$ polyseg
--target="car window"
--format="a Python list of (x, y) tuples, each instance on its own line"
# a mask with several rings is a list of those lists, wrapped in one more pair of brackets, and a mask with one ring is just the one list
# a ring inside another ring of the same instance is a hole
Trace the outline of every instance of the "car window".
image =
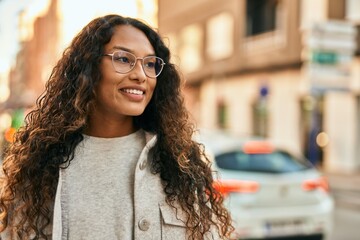
[(258, 172), (273, 173), (282, 173), (300, 171), (307, 169), (311, 167), (311, 165), (297, 159), (291, 155), (286, 152), (282, 151), (275, 151), (271, 153), (267, 154), (248, 154), (241, 151), (233, 151), (229, 152), (215, 156), (215, 160), (218, 167), (222, 169), (244, 171)]

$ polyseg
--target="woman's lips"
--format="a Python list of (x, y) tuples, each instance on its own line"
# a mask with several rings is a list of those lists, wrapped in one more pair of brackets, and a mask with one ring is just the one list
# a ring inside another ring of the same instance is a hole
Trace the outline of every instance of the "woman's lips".
[(145, 95), (145, 92), (141, 90), (132, 88), (123, 88), (119, 90), (121, 91), (120, 92), (128, 98), (129, 100), (138, 102), (143, 100)]
[(144, 91), (137, 89), (131, 89), (125, 88), (127, 89), (120, 89), (120, 91), (122, 91), (126, 93), (139, 95), (143, 95), (144, 93)]

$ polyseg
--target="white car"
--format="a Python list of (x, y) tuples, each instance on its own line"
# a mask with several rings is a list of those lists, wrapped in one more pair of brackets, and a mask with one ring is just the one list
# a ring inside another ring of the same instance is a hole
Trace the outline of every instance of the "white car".
[(293, 155), (284, 149), (278, 148), (268, 141), (251, 139), (247, 140), (217, 132), (200, 131), (198, 141), (204, 144), (206, 150), (214, 158), (213, 167), (216, 173), (215, 179), (218, 178), (215, 185), (225, 197), (225, 205), (228, 209), (232, 217), (235, 230), (234, 237), (241, 239), (254, 239), (288, 237), (293, 237), (297, 239), (326, 239), (331, 232), (333, 219), (334, 202), (329, 192), (328, 182), (321, 173), (305, 158)]

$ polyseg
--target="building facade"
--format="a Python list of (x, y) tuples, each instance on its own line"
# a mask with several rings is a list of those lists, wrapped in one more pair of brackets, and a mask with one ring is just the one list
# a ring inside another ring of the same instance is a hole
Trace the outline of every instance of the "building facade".
[(5, 102), (0, 102), (0, 160), (3, 148), (7, 143), (12, 141), (12, 135), (22, 124), (26, 114), (34, 105), (37, 98), (45, 89), (45, 83), (51, 73), (52, 66), (56, 63), (58, 57), (59, 35), (59, 27), (58, 4), (58, 0), (53, 0), (48, 2), (42, 14), (33, 19), (29, 19), (28, 11), (24, 10), (19, 13), (19, 32), (18, 36), (19, 46), (19, 51), (17, 52), (14, 66), (9, 70), (8, 78), (10, 94)]
[(199, 128), (225, 129), (241, 135), (256, 135), (268, 137), (291, 150), (304, 154), (315, 164), (323, 167), (329, 171), (357, 171), (360, 167), (359, 149), (360, 141), (360, 99), (359, 94), (360, 76), (359, 44), (358, 27), (360, 23), (360, 6), (357, 1), (335, 0), (320, 0), (315, 2), (310, 0), (229, 0), (220, 2), (215, 0), (183, 1), (159, 0), (159, 29), (173, 53), (172, 61), (180, 67), (186, 80), (184, 92), (187, 106)]

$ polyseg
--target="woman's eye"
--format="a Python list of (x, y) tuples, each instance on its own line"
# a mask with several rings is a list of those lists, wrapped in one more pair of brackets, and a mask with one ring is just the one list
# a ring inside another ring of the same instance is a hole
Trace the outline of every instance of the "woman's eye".
[(151, 69), (155, 68), (155, 62), (148, 62), (144, 65), (148, 68), (152, 68)]
[(117, 57), (116, 60), (117, 61), (121, 63), (130, 63), (130, 60), (126, 57)]

